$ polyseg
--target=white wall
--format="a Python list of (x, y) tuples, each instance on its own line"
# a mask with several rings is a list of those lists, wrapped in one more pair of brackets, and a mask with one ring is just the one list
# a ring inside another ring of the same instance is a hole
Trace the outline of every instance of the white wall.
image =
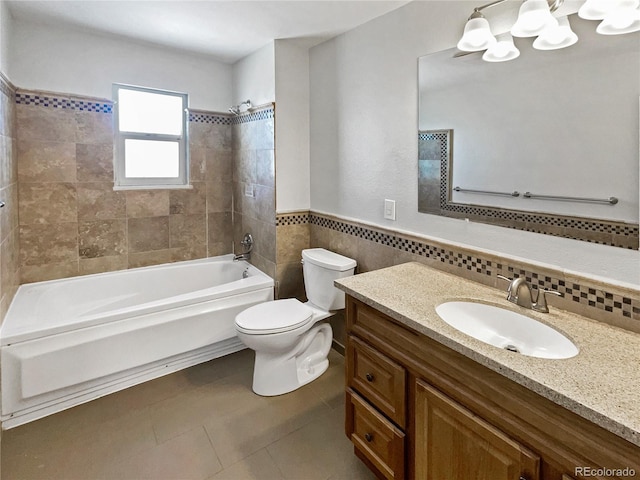
[(310, 209), (309, 122), (309, 49), (295, 40), (275, 40), (275, 79), (277, 116), (275, 137), (276, 141), (276, 209), (278, 213)]
[(260, 49), (238, 61), (233, 65), (232, 82), (233, 80), (232, 94), (232, 98), (225, 111), (232, 105), (236, 105), (249, 99), (253, 105), (260, 105), (275, 101), (275, 47), (274, 42), (271, 42)]
[[(417, 209), (417, 142), (418, 118), (417, 57), (456, 46), (467, 18), (478, 2), (416, 1), (313, 48), (310, 55), (311, 104), (311, 209), (462, 244), (519, 258), (523, 258), (594, 276), (640, 285), (640, 256), (637, 252), (525, 232), (419, 213)], [(385, 198), (396, 200), (397, 221), (383, 219), (383, 202)], [(514, 2), (506, 2), (510, 9)]]
[(117, 82), (187, 92), (190, 97), (190, 107), (215, 111), (226, 111), (231, 103), (232, 89), (232, 67), (204, 56), (196, 55), (118, 39), (18, 20), (15, 20), (12, 30), (10, 60), (11, 81), (20, 88), (41, 90), (107, 98), (111, 98), (112, 83)]
[(0, 0), (0, 71), (10, 78), (9, 65), (9, 40), (12, 28), (12, 18), (5, 1)]

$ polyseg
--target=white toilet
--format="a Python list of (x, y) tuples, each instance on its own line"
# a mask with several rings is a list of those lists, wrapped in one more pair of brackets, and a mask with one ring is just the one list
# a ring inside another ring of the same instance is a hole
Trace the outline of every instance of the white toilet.
[(324, 249), (316, 248), (302, 251), (303, 274), (308, 302), (303, 303), (295, 299), (278, 300), (255, 305), (238, 314), (235, 321), (238, 338), (248, 347), (256, 351), (253, 380), (253, 392), (263, 396), (273, 396), (288, 393), (314, 380), (324, 373), (328, 367), (327, 357), (332, 344), (332, 330), (329, 323), (316, 323), (333, 315), (334, 311), (345, 307), (345, 297), (343, 292), (333, 286), (334, 280), (353, 275), (357, 261)]

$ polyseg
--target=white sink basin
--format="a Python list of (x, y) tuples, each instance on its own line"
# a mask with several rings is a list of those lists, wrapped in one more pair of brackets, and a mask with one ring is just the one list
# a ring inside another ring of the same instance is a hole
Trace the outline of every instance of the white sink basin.
[(576, 356), (579, 350), (572, 341), (556, 330), (532, 318), (500, 307), (468, 301), (454, 301), (441, 304), (436, 307), (437, 314), (448, 324), (460, 331), (483, 342), (528, 356), (551, 359), (562, 359)]

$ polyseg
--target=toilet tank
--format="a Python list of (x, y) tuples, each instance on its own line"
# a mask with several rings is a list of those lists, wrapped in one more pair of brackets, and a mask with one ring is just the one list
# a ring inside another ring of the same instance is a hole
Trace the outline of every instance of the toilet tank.
[(302, 250), (302, 257), (305, 288), (307, 297), (312, 304), (326, 311), (336, 310), (345, 308), (345, 294), (333, 285), (334, 280), (353, 275), (356, 265), (356, 261), (352, 259), (321, 248)]

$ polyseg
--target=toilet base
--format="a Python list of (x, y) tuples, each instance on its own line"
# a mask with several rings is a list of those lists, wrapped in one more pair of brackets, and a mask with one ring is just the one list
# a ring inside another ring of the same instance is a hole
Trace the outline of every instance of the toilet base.
[(327, 369), (329, 365), (327, 357), (332, 343), (332, 333), (331, 326), (326, 322), (315, 326), (305, 333), (301, 341), (291, 351), (280, 353), (256, 352), (252, 389), (257, 394), (263, 396), (275, 396), (285, 394), (295, 390), (307, 384), (321, 376)]

